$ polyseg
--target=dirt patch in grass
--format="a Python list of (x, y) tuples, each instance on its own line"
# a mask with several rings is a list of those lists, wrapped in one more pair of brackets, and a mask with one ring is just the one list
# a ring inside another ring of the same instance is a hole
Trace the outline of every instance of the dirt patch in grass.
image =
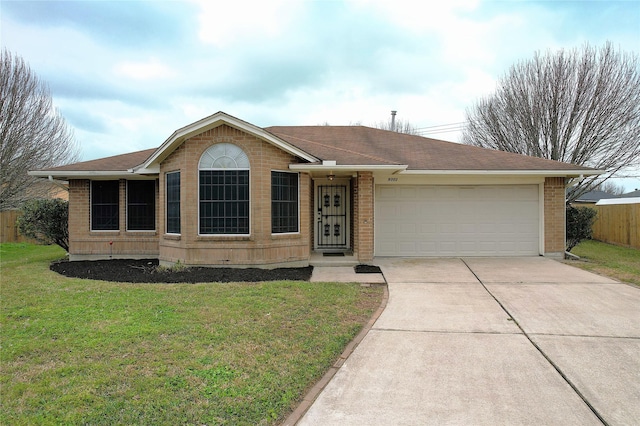
[(118, 282), (145, 283), (189, 283), (212, 282), (253, 282), (289, 280), (294, 281), (309, 281), (313, 267), (267, 269), (253, 268), (219, 268), (197, 267), (164, 268), (159, 266), (157, 259), (132, 260), (128, 259), (115, 259), (113, 260), (87, 261), (61, 261), (52, 263), (50, 269), (62, 275), (70, 277)]

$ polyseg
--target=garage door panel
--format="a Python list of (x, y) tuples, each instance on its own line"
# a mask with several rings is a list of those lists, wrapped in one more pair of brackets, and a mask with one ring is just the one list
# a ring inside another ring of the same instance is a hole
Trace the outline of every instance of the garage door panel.
[(416, 231), (416, 227), (417, 225), (413, 223), (402, 223), (397, 226), (396, 232), (400, 234), (408, 234), (410, 235), (415, 233)]
[(400, 186), (376, 186), (376, 210), (375, 251), (377, 256), (446, 256), (537, 255), (539, 250), (539, 206), (537, 185), (500, 186)]
[(478, 233), (483, 235), (483, 238), (486, 238), (486, 235), (496, 235), (498, 231), (499, 227), (498, 224), (494, 223), (479, 223), (476, 229)]
[(430, 187), (424, 186), (426, 187), (413, 187), (416, 188), (415, 192), (415, 196), (420, 198), (421, 199), (430, 198), (434, 198), (435, 195), (437, 195), (437, 188), (435, 187)]
[(497, 242), (493, 241), (481, 241), (479, 244), (479, 249), (481, 253), (492, 253), (496, 251), (497, 251), (498, 246)]
[(460, 233), (463, 234), (472, 234), (474, 237), (476, 234), (476, 225), (472, 223), (461, 223), (458, 228)]
[(396, 210), (399, 206), (389, 203), (383, 203), (385, 204), (380, 204), (378, 207), (379, 211), (375, 212), (377, 213), (383, 217), (394, 217), (396, 214)]
[(419, 251), (422, 252), (434, 252), (437, 248), (437, 246), (435, 242), (429, 241), (421, 241), (419, 244)]
[(467, 242), (463, 241), (459, 243), (458, 247), (461, 252), (465, 253), (474, 253), (478, 250), (477, 243), (474, 241), (469, 241)]
[(421, 235), (425, 235), (432, 234), (436, 232), (436, 225), (433, 223), (420, 223), (419, 226), (419, 231)]
[(441, 242), (437, 244), (437, 250), (445, 256), (452, 256), (456, 255), (456, 244), (453, 242)]

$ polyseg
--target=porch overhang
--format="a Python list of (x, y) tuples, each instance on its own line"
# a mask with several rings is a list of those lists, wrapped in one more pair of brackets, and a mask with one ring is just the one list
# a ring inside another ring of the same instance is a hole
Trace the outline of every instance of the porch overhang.
[(341, 175), (348, 175), (363, 171), (376, 172), (383, 172), (392, 174), (401, 173), (407, 169), (408, 165), (340, 165), (326, 161), (321, 164), (291, 164), (289, 167), (290, 170), (295, 171), (306, 172), (313, 176), (317, 176), (330, 174)]

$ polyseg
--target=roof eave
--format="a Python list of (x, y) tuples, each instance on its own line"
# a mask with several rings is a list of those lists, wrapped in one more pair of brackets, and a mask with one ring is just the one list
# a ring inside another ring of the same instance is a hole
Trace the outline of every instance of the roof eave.
[(401, 171), (400, 174), (416, 175), (492, 175), (500, 176), (507, 175), (532, 176), (565, 177), (574, 177), (598, 175), (605, 173), (604, 171), (591, 169), (579, 170), (490, 170), (486, 169), (480, 170), (412, 170), (414, 169)]
[(37, 171), (29, 171), (27, 175), (44, 178), (52, 178), (64, 180), (77, 179), (129, 179), (137, 175), (141, 175), (141, 173), (135, 173), (130, 170), (98, 171), (53, 171), (39, 170)]

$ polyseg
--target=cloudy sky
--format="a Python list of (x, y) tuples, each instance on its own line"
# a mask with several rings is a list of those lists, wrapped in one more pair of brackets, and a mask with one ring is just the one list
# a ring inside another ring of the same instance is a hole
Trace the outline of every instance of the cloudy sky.
[[(355, 124), (371, 125), (388, 119), (391, 110), (398, 110), (398, 117), (423, 130), (423, 135), (457, 142), (460, 124), (465, 118), (465, 108), (494, 89), (496, 80), (515, 62), (533, 57), (533, 52), (578, 47), (587, 42), (598, 46), (608, 40), (623, 50), (640, 52), (640, 0), (608, 1), (384, 0), (297, 0), (85, 1), (0, 1), (0, 38), (2, 46), (23, 57), (40, 77), (49, 84), (55, 104), (74, 129), (85, 160), (159, 146), (176, 129), (221, 110), (258, 126), (282, 125)], [(625, 187), (640, 187), (640, 179), (626, 179)]]

